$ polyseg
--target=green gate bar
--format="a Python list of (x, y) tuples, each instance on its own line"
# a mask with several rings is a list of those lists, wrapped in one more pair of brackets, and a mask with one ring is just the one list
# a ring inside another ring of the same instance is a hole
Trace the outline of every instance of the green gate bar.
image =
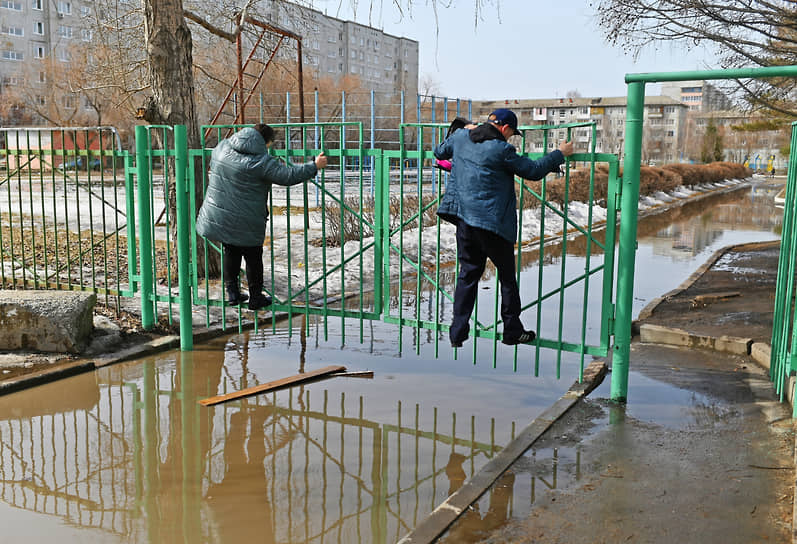
[(627, 399), (635, 260), (637, 240), (636, 231), (638, 212), (639, 173), (641, 160), (642, 126), (644, 111), (644, 83), (702, 80), (785, 77), (797, 77), (797, 66), (770, 67), (696, 71), (627, 74), (625, 78), (628, 88), (625, 149), (618, 271), (617, 314), (612, 366), (611, 400), (625, 403)]

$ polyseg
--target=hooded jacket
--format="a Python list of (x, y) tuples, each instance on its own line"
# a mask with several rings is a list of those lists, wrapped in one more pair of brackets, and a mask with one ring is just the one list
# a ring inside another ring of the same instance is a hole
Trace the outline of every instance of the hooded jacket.
[(517, 204), (514, 175), (531, 180), (539, 180), (548, 173), (557, 171), (559, 166), (564, 163), (564, 156), (560, 150), (555, 150), (537, 160), (532, 160), (518, 155), (515, 148), (509, 144), (498, 129), (489, 122), (470, 130), (459, 129), (434, 149), (435, 157), (442, 160), (452, 159), (452, 171), (437, 213), (442, 219), (456, 224), (460, 220), (473, 227), (481, 228), (495, 233), (514, 244), (517, 237)]
[(318, 171), (313, 161), (299, 166), (290, 166), (269, 155), (266, 143), (260, 133), (251, 127), (247, 127), (220, 142), (212, 152), (207, 190), (196, 223), (196, 231), (206, 238), (230, 245), (251, 247), (263, 244), (268, 216), (268, 196), (273, 184), (288, 186), (299, 184), (312, 178)]

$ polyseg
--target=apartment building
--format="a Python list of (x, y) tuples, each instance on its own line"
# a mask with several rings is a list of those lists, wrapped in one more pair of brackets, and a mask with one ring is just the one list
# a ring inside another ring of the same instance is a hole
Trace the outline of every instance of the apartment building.
[(689, 107), (690, 112), (705, 112), (721, 110), (730, 110), (732, 107), (732, 102), (721, 90), (705, 81), (682, 81), (680, 82), (665, 82), (661, 84), (661, 94), (678, 100), (685, 104)]
[[(595, 123), (595, 151), (622, 155), (624, 146), (627, 97), (599, 97), (593, 98), (575, 97), (553, 99), (480, 101), (473, 106), (483, 120), (494, 109), (502, 107), (512, 109), (518, 116), (520, 125), (552, 127), (547, 132), (547, 149), (544, 149), (543, 132), (529, 134), (527, 140), (527, 150), (533, 152), (547, 152), (556, 148), (559, 141), (571, 136), (577, 153), (590, 152), (593, 139), (591, 126), (556, 128), (560, 125)], [(679, 101), (667, 96), (647, 96), (645, 100), (642, 162), (653, 165), (679, 161), (686, 137), (686, 115), (689, 107)]]
[(0, 78), (0, 92), (12, 86), (37, 85), (47, 84), (44, 72), (38, 71), (32, 61), (49, 57), (65, 63), (70, 62), (69, 49), (71, 45), (92, 42), (92, 30), (86, 23), (92, 15), (93, 3), (85, 0), (0, 0)]
[(381, 92), (403, 91), (411, 97), (418, 93), (419, 67), (419, 43), (415, 40), (391, 35), (373, 27), (332, 17), (314, 9), (295, 4), (272, 2), (266, 14), (266, 21), (302, 36), (304, 68), (316, 71), (319, 76), (337, 79), (346, 75), (357, 76), (365, 89)]

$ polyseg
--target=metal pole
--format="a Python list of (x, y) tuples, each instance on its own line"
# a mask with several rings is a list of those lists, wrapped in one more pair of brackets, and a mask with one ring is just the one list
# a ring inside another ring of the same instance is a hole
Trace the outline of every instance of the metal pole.
[(140, 270), (141, 311), (142, 329), (149, 330), (154, 326), (153, 283), (152, 227), (150, 190), (151, 182), (148, 157), (149, 146), (149, 132), (146, 126), (141, 125), (135, 127), (136, 153), (136, 165), (138, 181), (137, 185), (139, 234), (139, 246)]
[(643, 126), (645, 84), (641, 81), (628, 84), (625, 151), (622, 184), (620, 234), (618, 264), (618, 281), (614, 352), (612, 362), (611, 391), (611, 400), (618, 402), (626, 402), (628, 386), (634, 275), (637, 238), (639, 183)]
[(299, 100), (300, 104), (299, 105), (300, 122), (305, 123), (304, 100), (303, 71), (302, 50), (302, 42), (301, 38), (297, 38), (298, 61), (298, 80)]
[[(370, 92), (371, 127), (370, 128), (370, 146), (372, 152), (375, 147), (375, 93), (373, 89)], [(370, 158), (370, 194), (372, 198), (374, 195), (374, 170), (375, 164), (373, 155)]]
[(180, 346), (183, 351), (193, 350), (192, 320), (192, 291), (190, 283), (189, 267), (190, 251), (189, 246), (190, 228), (187, 175), (188, 152), (186, 126), (177, 124), (174, 128), (175, 148), (175, 180), (177, 223), (178, 278), (179, 284)]

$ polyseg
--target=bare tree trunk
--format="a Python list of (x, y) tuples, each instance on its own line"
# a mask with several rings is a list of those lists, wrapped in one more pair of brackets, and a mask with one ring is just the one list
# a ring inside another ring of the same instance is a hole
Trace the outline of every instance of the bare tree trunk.
[[(184, 124), (187, 128), (188, 148), (199, 148), (200, 140), (194, 97), (194, 85), (192, 55), (192, 37), (184, 16), (182, 0), (145, 0), (145, 30), (150, 82), (152, 93), (146, 104), (144, 118), (148, 123), (168, 125)], [(214, 254), (209, 254), (208, 263), (204, 263), (204, 256), (201, 252), (197, 257), (197, 267), (202, 273), (206, 265), (208, 275), (216, 278), (220, 273), (220, 259)], [(176, 195), (172, 183), (169, 196), (171, 218), (176, 216)], [(198, 209), (202, 201), (202, 184), (198, 182), (195, 195)], [(172, 221), (171, 239), (176, 240), (176, 221)], [(176, 268), (171, 272), (176, 278)], [(201, 173), (196, 167), (196, 175)]]

